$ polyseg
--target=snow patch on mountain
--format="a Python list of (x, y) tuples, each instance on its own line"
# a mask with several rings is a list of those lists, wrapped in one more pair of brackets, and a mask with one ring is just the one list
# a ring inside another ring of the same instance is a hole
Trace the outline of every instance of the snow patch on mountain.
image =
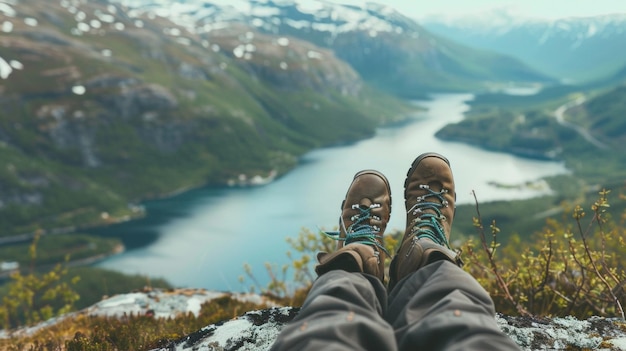
[(14, 26), (12, 22), (8, 21), (6, 21), (2, 23), (2, 25), (1, 30), (5, 33), (11, 33), (13, 29)]
[(0, 58), (0, 78), (3, 79), (7, 79), (12, 72), (13, 70), (9, 63), (1, 57)]
[[(150, 14), (170, 19), (178, 25), (185, 28), (191, 33), (205, 33), (218, 29), (222, 29), (232, 22), (251, 23), (256, 27), (261, 27), (267, 31), (274, 32), (279, 25), (285, 24), (296, 29), (310, 28), (314, 30), (338, 33), (360, 30), (382, 32), (391, 32), (402, 33), (403, 28), (393, 23), (394, 17), (402, 17), (395, 10), (388, 6), (370, 3), (360, 6), (336, 4), (321, 0), (287, 0), (279, 1), (257, 0), (248, 1), (240, 0), (236, 1), (224, 0), (193, 0), (182, 3), (173, 3), (168, 0), (113, 0), (123, 5), (133, 9), (133, 14), (137, 16)], [(290, 9), (296, 9), (300, 14), (300, 18), (287, 18), (286, 12)]]
[(0, 4), (0, 13), (4, 14), (6, 16), (10, 17), (14, 17), (16, 16), (16, 12), (14, 9), (11, 5), (14, 5), (15, 3), (16, 2), (12, 1), (3, 0)]
[(621, 32), (625, 31), (626, 14), (616, 14), (588, 17), (570, 17), (555, 19), (536, 18), (521, 14), (515, 7), (505, 6), (463, 16), (451, 16), (441, 15), (424, 17), (420, 23), (428, 27), (434, 24), (457, 28), (470, 31), (472, 35), (504, 35), (513, 30), (523, 27), (531, 28), (537, 31), (545, 31), (542, 36), (563, 35), (576, 40), (581, 34), (586, 38), (590, 38), (607, 30)]

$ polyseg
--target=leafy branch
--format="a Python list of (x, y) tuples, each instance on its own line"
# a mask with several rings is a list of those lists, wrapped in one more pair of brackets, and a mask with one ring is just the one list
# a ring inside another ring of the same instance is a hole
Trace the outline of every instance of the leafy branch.
[(509, 243), (502, 248), (498, 240), (499, 229), (493, 220), (490, 226), (491, 238), (487, 240), (477, 199), (474, 193), (477, 215), (474, 219), (474, 225), (478, 230), (481, 250), (475, 250), (472, 240), (466, 242), (464, 250), (470, 257), (465, 267), (490, 293), (498, 310), (503, 313), (525, 315), (573, 315), (585, 318), (593, 314), (604, 316), (619, 315), (624, 320), (623, 301), (626, 297), (623, 286), (626, 279), (626, 270), (621, 258), (626, 252), (626, 246), (623, 238), (626, 231), (613, 223), (607, 210), (610, 206), (608, 199), (609, 191), (602, 190), (591, 208), (594, 214), (587, 226), (582, 225), (585, 214), (581, 206), (574, 207), (573, 216), (579, 239), (564, 224), (551, 220), (546, 221), (549, 227), (522, 242), (518, 235), (512, 235)]

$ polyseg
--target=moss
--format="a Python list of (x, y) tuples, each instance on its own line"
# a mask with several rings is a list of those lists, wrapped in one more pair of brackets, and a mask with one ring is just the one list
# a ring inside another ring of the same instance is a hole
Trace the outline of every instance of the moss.
[[(130, 315), (120, 318), (92, 317), (81, 315), (61, 322), (37, 332), (31, 336), (4, 340), (0, 340), (0, 348), (12, 347), (14, 351), (29, 350), (32, 346), (36, 350), (61, 349), (68, 350), (147, 350), (164, 347), (180, 342), (192, 343), (210, 334), (213, 330), (205, 326), (226, 321), (243, 314), (248, 311), (261, 309), (268, 306), (245, 302), (241, 302), (227, 296), (213, 300), (202, 305), (200, 313), (198, 317), (188, 314), (169, 319), (156, 319), (148, 315), (141, 316)], [(294, 316), (284, 316), (288, 319)]]

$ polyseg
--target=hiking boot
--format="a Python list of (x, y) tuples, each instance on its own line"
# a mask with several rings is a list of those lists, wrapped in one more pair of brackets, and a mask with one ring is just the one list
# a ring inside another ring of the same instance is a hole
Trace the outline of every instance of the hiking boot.
[(458, 265), (463, 265), (457, 253), (449, 248), (449, 240), (455, 209), (455, 202), (456, 196), (453, 176), (449, 162), (445, 157), (435, 153), (425, 153), (416, 158), (408, 172), (405, 182), (405, 204), (407, 212), (407, 225), (400, 248), (391, 263), (389, 289), (393, 289), (396, 283), (409, 274), (428, 264), (442, 259), (450, 261)]
[(324, 252), (320, 252), (317, 257), (320, 263), (315, 269), (318, 275), (334, 269), (340, 269), (352, 272), (362, 272), (376, 276), (382, 281), (384, 277), (384, 262), (388, 254), (383, 245), (383, 235), (390, 217), (391, 209), (391, 192), (388, 180), (383, 174), (372, 170), (364, 170), (356, 174), (341, 205), (341, 215), (339, 221), (339, 231), (333, 232), (323, 232), (327, 236), (338, 240), (337, 251), (331, 254)]

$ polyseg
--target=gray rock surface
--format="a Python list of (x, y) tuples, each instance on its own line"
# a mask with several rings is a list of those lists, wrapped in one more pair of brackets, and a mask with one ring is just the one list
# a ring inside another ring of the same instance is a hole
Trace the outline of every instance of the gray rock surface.
[[(572, 317), (548, 319), (540, 319), (521, 317), (512, 317), (497, 315), (496, 319), (501, 329), (508, 335), (524, 350), (626, 350), (626, 324), (620, 320), (595, 317), (585, 320), (578, 320)], [(158, 351), (181, 350), (213, 350), (217, 351), (228, 350), (251, 351), (268, 350), (284, 325), (293, 319), (298, 314), (298, 309), (291, 307), (274, 308), (250, 312), (232, 320), (208, 326), (173, 343)]]
[[(151, 315), (155, 318), (168, 318), (187, 313), (199, 314), (201, 305), (216, 299), (227, 296), (243, 302), (250, 302), (273, 307), (248, 312), (236, 318), (209, 325), (169, 344), (165, 347), (154, 351), (188, 350), (239, 351), (260, 351), (269, 349), (284, 325), (292, 320), (299, 312), (299, 308), (279, 306), (262, 296), (254, 294), (241, 294), (210, 291), (202, 289), (177, 289), (173, 290), (153, 290), (113, 296), (83, 310), (44, 322), (36, 326), (16, 331), (12, 334), (31, 334), (67, 318), (73, 318), (78, 315), (121, 317), (129, 314), (140, 315)], [(626, 322), (620, 319), (593, 317), (586, 320), (579, 320), (573, 317), (559, 318), (543, 318), (511, 317), (498, 314), (495, 318), (501, 329), (508, 335), (524, 350), (626, 350)], [(0, 337), (9, 337), (6, 332), (0, 330)]]

